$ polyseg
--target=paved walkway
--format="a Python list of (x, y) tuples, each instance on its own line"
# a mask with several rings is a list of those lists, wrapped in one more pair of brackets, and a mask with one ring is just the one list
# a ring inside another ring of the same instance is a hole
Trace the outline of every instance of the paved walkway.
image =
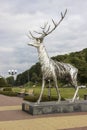
[(26, 113), (21, 110), (21, 104), (23, 100), (21, 99), (23, 98), (11, 97), (0, 95), (0, 130), (87, 130), (87, 114), (86, 112), (82, 113), (73, 113), (57, 114), (51, 114), (45, 115), (33, 116)]

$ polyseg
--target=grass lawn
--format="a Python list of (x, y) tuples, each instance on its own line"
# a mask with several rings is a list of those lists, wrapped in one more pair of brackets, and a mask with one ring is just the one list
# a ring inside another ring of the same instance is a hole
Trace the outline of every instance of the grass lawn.
[[(61, 96), (61, 97), (66, 98), (72, 98), (74, 94), (75, 90), (74, 88), (59, 88)], [(87, 95), (87, 89), (80, 89), (79, 92), (80, 97), (83, 98), (86, 93)], [(56, 89), (55, 88), (51, 88), (51, 96), (57, 96)], [(34, 88), (34, 93), (38, 95), (40, 93), (41, 89), (40, 87), (38, 88)], [(43, 95), (44, 93), (44, 95), (48, 95), (48, 88), (45, 88), (44, 91)]]
[[(66, 98), (72, 98), (74, 94), (75, 90), (74, 88), (59, 88), (61, 96), (61, 97)], [(33, 89), (34, 91), (34, 95), (39, 95), (41, 90), (41, 89), (42, 88), (37, 86), (33, 88), (31, 87), (32, 88), (26, 87), (25, 86), (26, 91), (29, 89)], [(83, 89), (79, 89), (79, 92), (80, 98), (84, 98), (84, 95), (87, 94), (87, 89), (85, 88)], [(51, 88), (51, 96), (52, 96), (56, 97), (57, 96), (56, 89), (55, 88)], [(13, 91), (18, 92), (23, 88), (15, 87), (14, 89), (13, 87)], [(43, 95), (48, 96), (48, 88), (45, 88), (44, 91)]]

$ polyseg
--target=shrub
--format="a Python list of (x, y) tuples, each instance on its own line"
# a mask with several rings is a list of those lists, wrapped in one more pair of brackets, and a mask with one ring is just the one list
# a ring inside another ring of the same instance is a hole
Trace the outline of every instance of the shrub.
[(36, 97), (38, 96), (25, 96), (24, 99), (25, 100), (32, 102), (36, 102), (38, 98)]
[(0, 91), (0, 95), (1, 94), (9, 96), (17, 96), (17, 93), (12, 91)]
[(6, 87), (2, 90), (4, 91), (8, 91), (11, 92), (12, 90), (12, 88), (10, 87)]
[[(25, 95), (24, 100), (26, 100), (30, 102), (36, 102), (37, 101), (39, 97), (37, 95), (35, 96), (26, 96)], [(53, 96), (49, 99), (47, 96), (42, 96), (42, 98), (41, 102), (52, 101), (57, 101), (58, 100), (57, 97)], [(61, 100), (64, 101), (65, 100), (62, 96)]]

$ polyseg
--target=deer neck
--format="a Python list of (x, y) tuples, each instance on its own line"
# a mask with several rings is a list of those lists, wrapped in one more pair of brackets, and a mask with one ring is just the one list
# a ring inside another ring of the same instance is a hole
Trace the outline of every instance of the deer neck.
[(45, 65), (47, 66), (49, 63), (49, 57), (46, 50), (44, 45), (42, 45), (44, 44), (40, 45), (38, 49), (37, 49), (40, 63), (42, 66)]

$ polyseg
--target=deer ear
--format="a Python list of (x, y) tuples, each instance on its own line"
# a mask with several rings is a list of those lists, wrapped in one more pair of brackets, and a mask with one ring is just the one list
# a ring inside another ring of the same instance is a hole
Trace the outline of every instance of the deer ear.
[(42, 43), (44, 39), (45, 38), (41, 38), (40, 42), (41, 40), (41, 44)]

